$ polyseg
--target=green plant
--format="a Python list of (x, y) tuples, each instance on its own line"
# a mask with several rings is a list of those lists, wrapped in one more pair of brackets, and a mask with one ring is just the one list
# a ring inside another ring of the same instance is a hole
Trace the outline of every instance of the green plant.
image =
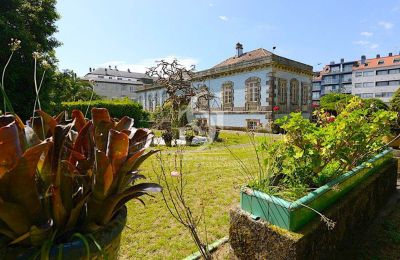
[(171, 147), (171, 143), (173, 139), (173, 135), (171, 131), (163, 131), (161, 135), (166, 145), (166, 146)]
[(330, 112), (336, 114), (340, 113), (342, 109), (346, 106), (353, 96), (353, 95), (338, 93), (330, 93), (321, 97), (320, 104), (320, 108)]
[(17, 115), (5, 115), (0, 117), (0, 159), (2, 163), (0, 167), (0, 243), (0, 248), (12, 244), (37, 247), (44, 253), (51, 244), (65, 243), (76, 233), (87, 234), (97, 230), (108, 223), (126, 202), (133, 199), (143, 202), (140, 197), (150, 192), (161, 191), (161, 186), (153, 183), (140, 183), (136, 181), (145, 177), (137, 169), (145, 159), (156, 152), (154, 151), (144, 152), (149, 146), (153, 137), (152, 132), (146, 129), (137, 129), (133, 127), (133, 119), (125, 117), (118, 121), (113, 120), (105, 108), (92, 108), (92, 120), (85, 119), (83, 113), (77, 110), (72, 111), (72, 120), (66, 120), (64, 112), (54, 118), (42, 111), (37, 111), (39, 116), (32, 118), (29, 125), (25, 126)]
[[(136, 127), (147, 127), (149, 116), (148, 112), (144, 111), (142, 106), (138, 103), (125, 98), (126, 99), (108, 100), (100, 100), (86, 101), (66, 102), (62, 102), (62, 110), (65, 111), (71, 112), (74, 110), (89, 111), (87, 110), (95, 107), (99, 107), (106, 108), (114, 117), (119, 118), (123, 118), (124, 116), (128, 116), (133, 118)], [(90, 116), (89, 114), (84, 116)]]
[(270, 164), (272, 160), (276, 166), (271, 169), (270, 176), (273, 180), (258, 180), (250, 184), (251, 187), (271, 192), (271, 188), (267, 185), (273, 186), (274, 193), (290, 200), (294, 200), (304, 195), (311, 190), (319, 187), (365, 161), (385, 147), (382, 137), (390, 134), (391, 125), (396, 118), (396, 113), (388, 111), (374, 109), (365, 105), (365, 101), (354, 96), (338, 116), (334, 116), (323, 110), (314, 111), (318, 119), (315, 124), (302, 117), (301, 113), (291, 113), (290, 117), (278, 118), (277, 122), (286, 132), (284, 139), (271, 145), (264, 144), (260, 147), (268, 153), (263, 162)]
[(185, 140), (187, 145), (191, 145), (192, 141), (193, 140), (195, 136), (194, 132), (192, 128), (186, 128), (185, 131)]

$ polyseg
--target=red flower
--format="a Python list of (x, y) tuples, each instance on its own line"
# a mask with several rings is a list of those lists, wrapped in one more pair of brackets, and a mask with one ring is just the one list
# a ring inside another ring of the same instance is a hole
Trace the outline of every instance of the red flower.
[(329, 122), (330, 123), (335, 121), (335, 117), (334, 116), (331, 116), (327, 117), (327, 122)]
[(320, 106), (319, 105), (315, 103), (313, 103), (312, 106), (312, 108), (316, 108)]
[(274, 106), (273, 109), (273, 111), (279, 111), (280, 107), (279, 109), (279, 106)]

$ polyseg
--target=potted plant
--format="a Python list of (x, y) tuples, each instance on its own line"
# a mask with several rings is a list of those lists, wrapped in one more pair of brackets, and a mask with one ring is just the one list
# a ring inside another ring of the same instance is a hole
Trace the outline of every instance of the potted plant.
[(161, 187), (154, 183), (136, 183), (144, 177), (138, 170), (141, 163), (156, 151), (145, 152), (153, 137), (152, 132), (146, 129), (137, 129), (133, 127), (133, 119), (125, 117), (118, 121), (112, 119), (106, 109), (92, 108), (92, 120), (86, 119), (80, 111), (74, 110), (72, 114), (72, 120), (67, 120), (63, 112), (55, 118), (42, 111), (37, 111), (39, 116), (31, 119), (28, 125), (24, 125), (17, 115), (0, 115), (0, 158), (2, 162), (0, 169), (0, 259), (35, 258), (40, 255), (43, 259), (50, 258), (78, 259), (85, 255), (89, 258), (104, 256), (110, 259), (117, 259), (120, 237), (126, 221), (126, 212), (125, 203), (133, 199), (143, 202), (140, 197), (151, 192), (161, 192)]
[(173, 146), (172, 145), (173, 135), (171, 131), (170, 131), (167, 130), (162, 132), (162, 137), (164, 141), (166, 146), (169, 147)]
[(191, 145), (194, 138), (195, 137), (194, 132), (191, 128), (186, 128), (185, 131), (185, 137), (186, 145)]
[(241, 208), (251, 214), (268, 221), (273, 224), (292, 231), (299, 230), (318, 214), (333, 204), (351, 190), (374, 174), (379, 174), (379, 170), (387, 165), (392, 159), (391, 152), (383, 142), (381, 138), (389, 133), (391, 125), (396, 118), (396, 113), (382, 110), (372, 111), (364, 105), (364, 101), (358, 98), (353, 98), (340, 114), (336, 118), (322, 110), (315, 111), (318, 121), (314, 123), (302, 117), (301, 113), (293, 113), (288, 117), (282, 118), (276, 121), (287, 132), (283, 140), (263, 143), (259, 149), (265, 153), (263, 170), (259, 171), (257, 178), (241, 189)]

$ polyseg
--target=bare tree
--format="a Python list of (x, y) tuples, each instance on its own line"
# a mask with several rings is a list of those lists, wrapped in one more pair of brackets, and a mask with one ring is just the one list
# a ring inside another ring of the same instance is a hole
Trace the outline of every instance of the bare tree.
[(157, 65), (148, 69), (149, 70), (145, 73), (149, 76), (155, 78), (155, 84), (161, 87), (165, 88), (167, 95), (168, 96), (163, 105), (167, 103), (171, 103), (171, 123), (172, 127), (178, 127), (179, 125), (180, 113), (182, 109), (190, 103), (192, 97), (196, 95), (197, 91), (196, 87), (192, 86), (191, 81), (193, 77), (195, 68), (193, 64), (189, 70), (182, 65), (175, 59), (171, 62), (165, 61), (166, 60), (157, 61)]

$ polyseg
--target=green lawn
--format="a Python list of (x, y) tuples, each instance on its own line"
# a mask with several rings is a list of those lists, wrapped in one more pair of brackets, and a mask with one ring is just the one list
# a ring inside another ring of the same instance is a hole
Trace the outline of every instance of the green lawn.
[[(228, 235), (229, 221), (228, 211), (231, 207), (239, 202), (239, 192), (240, 186), (246, 183), (246, 177), (242, 172), (236, 161), (225, 146), (227, 146), (249, 166), (255, 169), (256, 162), (254, 154), (254, 149), (247, 134), (232, 132), (222, 131), (220, 135), (224, 142), (198, 147), (191, 147), (186, 149), (184, 157), (184, 175), (187, 182), (186, 193), (190, 203), (196, 212), (200, 210), (199, 204), (203, 199), (205, 207), (206, 225), (209, 243)], [(170, 216), (159, 193), (154, 198), (148, 197), (144, 198), (146, 206), (134, 201), (128, 203), (128, 222), (122, 236), (122, 244), (120, 253), (121, 259), (180, 259), (197, 250), (188, 232)], [(154, 157), (144, 163), (141, 169), (148, 178), (147, 181), (158, 181), (152, 167), (158, 167), (158, 163)], [(172, 159), (175, 148), (163, 148), (161, 149), (166, 158)], [(260, 135), (255, 138), (259, 140), (269, 137)], [(205, 226), (201, 226), (202, 231)]]

